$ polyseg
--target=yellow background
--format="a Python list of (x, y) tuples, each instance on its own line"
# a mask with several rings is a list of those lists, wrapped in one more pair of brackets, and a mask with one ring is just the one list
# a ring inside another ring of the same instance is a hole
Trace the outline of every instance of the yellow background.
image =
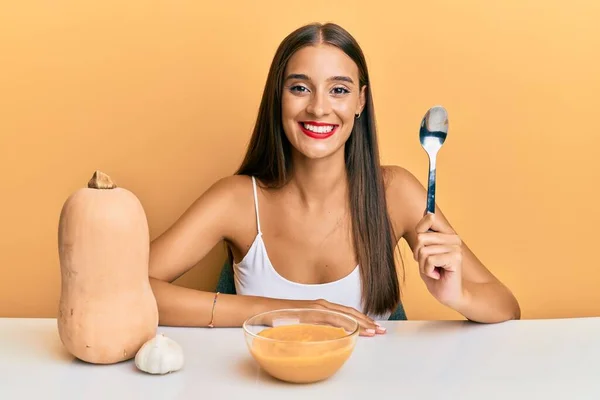
[[(524, 318), (600, 315), (600, 292), (598, 182), (600, 63), (600, 1), (550, 0), (387, 2), (329, 1), (279, 2), (126, 1), (58, 2), (5, 0), (0, 9), (0, 202), (0, 316), (55, 316), (61, 282), (57, 251), (57, 221), (63, 202), (99, 168), (139, 197), (147, 213), (152, 239), (162, 232), (216, 179), (232, 173), (240, 161), (249, 138), (271, 58), (279, 42), (293, 29), (309, 21), (335, 21), (349, 30), (364, 48), (372, 77), (383, 161), (408, 167), (422, 182), (426, 182), (427, 158), (418, 141), (418, 126), (427, 108), (440, 103), (449, 110), (450, 132), (438, 161), (438, 202), (462, 237), (491, 270), (512, 288), (521, 303)], [(410, 319), (453, 318), (458, 316), (438, 305), (426, 291), (404, 246), (409, 274), (403, 288), (405, 306)], [(213, 289), (224, 254), (219, 246), (203, 262), (178, 281), (185, 286)]]

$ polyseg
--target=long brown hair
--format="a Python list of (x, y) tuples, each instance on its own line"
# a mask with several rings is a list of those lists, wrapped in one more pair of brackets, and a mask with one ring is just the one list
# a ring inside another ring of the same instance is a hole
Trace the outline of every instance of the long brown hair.
[(322, 24), (315, 23), (298, 28), (284, 39), (277, 50), (269, 70), (253, 133), (244, 159), (236, 174), (254, 176), (270, 187), (281, 187), (287, 183), (292, 166), (291, 146), (284, 133), (282, 122), (282, 96), (284, 73), (288, 61), (295, 52), (305, 46), (324, 43), (335, 46), (345, 52), (358, 66), (360, 87), (367, 86), (364, 110), (356, 120), (350, 136), (345, 145), (345, 162), (349, 185), (349, 196), (351, 213), (353, 242), (361, 273), (364, 312), (380, 314), (394, 310), (400, 299), (400, 289), (394, 260), (395, 237), (387, 209), (383, 176), (380, 164), (373, 103), (371, 95), (367, 65), (361, 49), (356, 41), (347, 31), (334, 23)]

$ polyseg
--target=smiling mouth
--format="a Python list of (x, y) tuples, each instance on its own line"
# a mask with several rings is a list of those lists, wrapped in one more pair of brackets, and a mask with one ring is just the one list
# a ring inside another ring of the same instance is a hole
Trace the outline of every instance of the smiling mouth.
[(322, 139), (329, 137), (334, 134), (338, 127), (338, 124), (334, 124), (311, 122), (299, 122), (299, 125), (302, 131), (308, 136), (313, 138)]

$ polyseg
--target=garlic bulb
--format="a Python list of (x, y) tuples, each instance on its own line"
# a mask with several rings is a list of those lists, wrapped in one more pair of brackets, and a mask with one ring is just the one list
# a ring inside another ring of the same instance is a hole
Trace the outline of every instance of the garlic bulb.
[(135, 366), (142, 371), (152, 374), (164, 374), (176, 371), (182, 368), (184, 363), (183, 351), (181, 347), (178, 343), (162, 334), (157, 334), (155, 337), (144, 343), (135, 356)]

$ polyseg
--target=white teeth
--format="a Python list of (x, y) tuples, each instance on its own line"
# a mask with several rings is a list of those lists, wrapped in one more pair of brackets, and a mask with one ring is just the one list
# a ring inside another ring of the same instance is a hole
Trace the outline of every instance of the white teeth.
[(304, 123), (303, 125), (305, 129), (309, 130), (316, 133), (320, 133), (322, 134), (331, 132), (333, 130), (334, 126), (330, 125), (322, 126), (316, 126), (309, 124)]

